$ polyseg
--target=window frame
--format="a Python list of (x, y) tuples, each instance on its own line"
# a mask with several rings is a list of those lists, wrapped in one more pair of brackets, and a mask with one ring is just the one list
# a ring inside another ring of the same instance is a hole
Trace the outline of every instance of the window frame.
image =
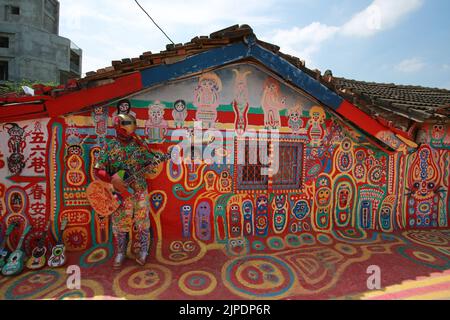
[[(10, 37), (4, 35), (0, 35), (0, 48), (2, 48), (6, 49), (10, 48)], [(6, 45), (7, 46), (2, 45), (4, 42)]]
[[(247, 164), (247, 159), (249, 159), (247, 152), (247, 149), (250, 153), (250, 141), (245, 139), (245, 146), (244, 155), (246, 164), (242, 165), (243, 164), (237, 164), (237, 177), (236, 186), (237, 190), (242, 191), (259, 191), (268, 190), (270, 177), (267, 175), (261, 175), (265, 178), (261, 181), (252, 181), (254, 182), (244, 180), (244, 171), (246, 167), (252, 167), (254, 171), (257, 166), (260, 169), (264, 167), (268, 167), (267, 165), (259, 164)], [(259, 152), (257, 155), (257, 160), (259, 163)], [(269, 152), (270, 150), (270, 146), (267, 146)], [(269, 154), (269, 158), (272, 156)]]
[[(9, 61), (5, 60), (0, 60), (0, 64), (4, 66), (5, 68), (3, 73), (0, 73), (0, 81), (8, 81), (9, 79)], [(5, 75), (5, 77), (3, 80), (3, 75)]]
[(298, 189), (301, 189), (303, 185), (303, 175), (304, 163), (303, 159), (304, 149), (305, 146), (303, 142), (298, 141), (279, 141), (279, 148), (280, 148), (278, 153), (281, 154), (282, 152), (280, 149), (284, 147), (287, 148), (295, 148), (297, 149), (294, 154), (296, 154), (296, 163), (292, 164), (282, 165), (280, 162), (279, 166), (280, 166), (279, 170), (282, 170), (282, 166), (283, 167), (294, 165), (297, 171), (294, 175), (295, 175), (295, 182), (291, 183), (276, 183), (276, 175), (271, 176), (272, 189), (278, 191)]
[(10, 14), (14, 15), (18, 15), (16, 16), (20, 15), (20, 13), (21, 11), (19, 6), (10, 6)]
[[(275, 179), (276, 175), (271, 174), (262, 176), (266, 178), (261, 181), (256, 181), (252, 182), (243, 180), (245, 168), (250, 166), (262, 168), (265, 167), (270, 168), (270, 165), (254, 164), (247, 164), (249, 149), (248, 141), (246, 141), (244, 154), (246, 165), (237, 164), (236, 190), (239, 191), (274, 191), (299, 190), (303, 188), (304, 177), (304, 161), (303, 157), (305, 150), (305, 145), (304, 141), (288, 141), (278, 140), (279, 148), (283, 147), (296, 148), (295, 155), (296, 153), (296, 164), (294, 164), (297, 169), (295, 176), (296, 182), (288, 184), (284, 183), (277, 183)], [(272, 146), (268, 145), (269, 155), (270, 161), (273, 162), (274, 152)], [(284, 166), (290, 166), (293, 164), (288, 164)], [(282, 170), (281, 166), (278, 170)], [(259, 153), (258, 155), (258, 162), (259, 160)], [(282, 151), (279, 149), (279, 153)], [(282, 166), (281, 162), (279, 165)]]

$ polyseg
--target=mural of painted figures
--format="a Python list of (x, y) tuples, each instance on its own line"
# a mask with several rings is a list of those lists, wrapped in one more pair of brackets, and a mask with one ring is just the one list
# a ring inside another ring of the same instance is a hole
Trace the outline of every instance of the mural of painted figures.
[(437, 165), (438, 153), (428, 146), (424, 145), (415, 153), (411, 157), (411, 166), (409, 167), (406, 209), (407, 207), (408, 222), (410, 227), (436, 227), (440, 224), (439, 213), (439, 206), (443, 204), (443, 198), (445, 189), (440, 185), (441, 177), (440, 170)]
[(302, 119), (303, 113), (303, 109), (300, 103), (296, 103), (298, 104), (293, 108), (289, 109), (287, 115), (289, 119), (288, 124), (289, 128), (291, 129), (293, 134), (296, 134), (305, 133), (306, 130), (303, 128), (304, 124)]
[(203, 127), (210, 128), (214, 128), (217, 118), (217, 108), (220, 103), (220, 93), (222, 90), (222, 82), (220, 78), (215, 73), (211, 72), (200, 76), (197, 87), (194, 93), (194, 99), (193, 104), (197, 107), (196, 120), (202, 122)]
[(175, 129), (184, 128), (185, 124), (185, 121), (188, 115), (186, 102), (183, 100), (179, 100), (175, 101), (172, 113)]
[(246, 132), (247, 127), (248, 123), (249, 99), (249, 94), (248, 90), (247, 77), (253, 72), (249, 71), (245, 71), (243, 72), (236, 69), (232, 69), (236, 76), (234, 86), (234, 99), (232, 104), (235, 114), (235, 124), (234, 122), (236, 132), (239, 136)]
[(319, 106), (314, 106), (309, 110), (310, 117), (306, 129), (311, 142), (311, 147), (320, 147), (326, 131), (325, 124), (325, 120), (326, 116), (325, 112), (323, 108)]
[(145, 133), (149, 141), (153, 143), (159, 143), (163, 141), (166, 134), (168, 126), (167, 122), (164, 118), (164, 111), (165, 107), (160, 101), (156, 101), (155, 103), (148, 107), (148, 119), (145, 123)]
[(261, 101), (261, 105), (264, 112), (264, 127), (268, 129), (279, 129), (281, 125), (280, 112), (281, 110), (286, 109), (286, 97), (281, 97), (280, 87), (280, 83), (273, 78), (269, 77), (265, 82)]
[[(277, 79), (275, 75), (253, 64), (239, 63), (137, 93), (125, 100), (95, 107), (82, 113), (50, 119), (31, 120), (0, 124), (0, 229), (4, 230), (15, 221), (21, 225), (7, 239), (10, 249), (15, 245), (27, 224), (33, 228), (24, 245), (28, 251), (48, 221), (52, 222), (52, 242), (61, 237), (69, 251), (85, 251), (80, 261), (81, 266), (92, 265), (97, 257), (109, 258), (113, 255), (109, 221), (95, 213), (86, 198), (86, 188), (94, 178), (93, 169), (101, 144), (111, 133), (111, 118), (120, 113), (133, 113), (138, 121), (138, 134), (150, 141), (152, 150), (165, 153), (180, 149), (178, 144), (185, 136), (171, 142), (167, 135), (171, 130), (187, 128), (192, 132), (191, 120), (203, 121), (202, 135), (210, 128), (218, 128), (224, 139), (213, 151), (226, 162), (218, 164), (202, 161), (202, 155), (212, 141), (205, 136), (200, 144), (189, 150), (188, 154), (174, 155), (173, 160), (163, 163), (146, 177), (149, 183), (150, 206), (156, 262), (169, 265), (187, 264), (202, 259), (212, 247), (234, 256), (253, 254), (267, 250), (273, 251), (311, 241), (311, 233), (318, 232), (326, 239), (329, 233), (342, 234), (356, 241), (368, 230), (391, 232), (398, 230), (418, 228), (448, 228), (450, 173), (450, 135), (448, 127), (438, 123), (424, 124), (419, 130), (421, 146), (412, 153), (388, 153), (356, 128), (344, 123), (329, 110)], [(279, 129), (279, 150), (273, 157), (279, 155), (281, 174), (261, 176), (261, 163), (250, 163), (249, 159), (256, 149), (252, 146), (243, 151), (245, 163), (236, 163), (236, 141), (247, 134), (264, 128)], [(131, 231), (129, 251), (138, 250), (137, 232)], [(62, 235), (59, 229), (64, 218), (68, 220), (68, 227)], [(200, 160), (195, 163), (175, 162), (182, 157)]]

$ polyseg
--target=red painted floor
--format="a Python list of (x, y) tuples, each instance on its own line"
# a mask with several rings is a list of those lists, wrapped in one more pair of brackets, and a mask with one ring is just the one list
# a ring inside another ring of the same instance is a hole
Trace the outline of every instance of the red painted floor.
[[(336, 232), (332, 234), (307, 234), (251, 240), (250, 251), (239, 256), (232, 256), (223, 245), (202, 245), (198, 247), (176, 241), (153, 244), (152, 255), (145, 267), (138, 266), (132, 259), (127, 260), (122, 270), (116, 271), (112, 270), (111, 247), (97, 247), (84, 254), (69, 254), (68, 265), (81, 265), (81, 289), (69, 290), (67, 286), (66, 268), (26, 272), (14, 278), (0, 277), (0, 299), (54, 299), (77, 298), (113, 299), (212, 300), (263, 299), (358, 299), (368, 295), (367, 279), (371, 276), (366, 272), (369, 266), (379, 266), (381, 273), (381, 287), (388, 288), (413, 280), (425, 279), (450, 270), (450, 230), (431, 230), (427, 231), (409, 231), (393, 234), (370, 233), (362, 234)], [(433, 297), (433, 290), (443, 290), (450, 286), (450, 280), (427, 288), (428, 297)], [(403, 296), (386, 295), (386, 299), (395, 299)]]

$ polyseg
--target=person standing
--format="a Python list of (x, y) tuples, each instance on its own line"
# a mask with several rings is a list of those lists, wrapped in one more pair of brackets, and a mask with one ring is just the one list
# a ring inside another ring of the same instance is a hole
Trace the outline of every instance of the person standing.
[(155, 156), (150, 150), (146, 143), (135, 133), (137, 125), (136, 118), (129, 114), (119, 114), (113, 118), (114, 127), (116, 131), (116, 135), (106, 141), (99, 155), (94, 171), (96, 177), (105, 182), (112, 184), (116, 192), (123, 195), (132, 193), (131, 197), (126, 197), (118, 209), (112, 215), (112, 225), (116, 254), (113, 266), (115, 268), (121, 268), (126, 257), (126, 253), (129, 241), (128, 237), (134, 226), (139, 234), (140, 250), (136, 258), (136, 262), (141, 265), (145, 265), (149, 251), (150, 231), (150, 223), (149, 210), (150, 204), (145, 173), (139, 175), (127, 186), (124, 181), (130, 175), (142, 171)]

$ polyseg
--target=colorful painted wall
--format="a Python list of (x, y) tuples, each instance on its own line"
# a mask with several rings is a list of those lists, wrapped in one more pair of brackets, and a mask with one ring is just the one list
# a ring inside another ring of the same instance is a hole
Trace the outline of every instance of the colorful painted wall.
[[(155, 150), (170, 152), (177, 148), (181, 140), (197, 142), (184, 157), (196, 161), (178, 164), (171, 162), (161, 164), (149, 180), (153, 229), (159, 260), (170, 264), (188, 263), (203, 256), (208, 248), (217, 247), (235, 255), (282, 248), (286, 243), (295, 246), (298, 241), (308, 241), (309, 232), (338, 233), (344, 237), (357, 237), (369, 230), (392, 232), (399, 229), (448, 227), (449, 207), (450, 160), (448, 127), (423, 126), (420, 136), (422, 146), (412, 154), (390, 153), (382, 150), (369, 138), (300, 91), (290, 87), (261, 67), (247, 63), (229, 66), (142, 92), (129, 98), (130, 110), (125, 101), (115, 101), (88, 111), (57, 118), (0, 124), (0, 222), (3, 230), (16, 219), (22, 224), (8, 239), (8, 245), (14, 248), (26, 222), (34, 226), (25, 243), (27, 251), (33, 246), (50, 218), (54, 240), (63, 240), (69, 251), (89, 251), (100, 246), (111, 248), (110, 221), (94, 213), (86, 199), (85, 189), (93, 179), (93, 166), (102, 143), (114, 133), (110, 119), (118, 112), (132, 112), (138, 119), (138, 134), (147, 139)], [(277, 147), (272, 142), (264, 153), (270, 159), (280, 158), (279, 172), (269, 172), (269, 176), (262, 176), (255, 171), (265, 165), (257, 162), (255, 166), (239, 164), (239, 159), (247, 160), (262, 150), (250, 144), (246, 149), (240, 147), (245, 136), (253, 142), (265, 129), (278, 130)], [(210, 154), (221, 163), (208, 163), (202, 161), (204, 154)], [(68, 218), (68, 227), (61, 236), (59, 226), (64, 218)], [(200, 128), (195, 121), (203, 121)], [(136, 249), (137, 241), (130, 250)]]

